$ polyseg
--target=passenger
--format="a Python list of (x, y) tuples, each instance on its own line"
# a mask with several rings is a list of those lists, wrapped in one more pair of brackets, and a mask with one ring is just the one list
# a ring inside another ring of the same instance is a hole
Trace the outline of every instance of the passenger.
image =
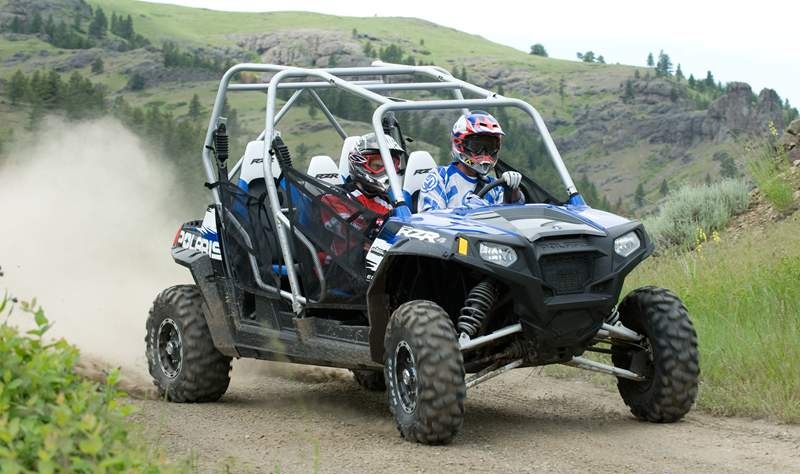
[[(348, 156), (350, 180), (342, 186), (351, 198), (360, 205), (378, 216), (374, 228), (379, 229), (393, 209), (388, 195), (389, 179), (380, 153), (376, 135), (371, 133), (362, 136)], [(331, 254), (339, 255), (353, 247), (357, 239), (344, 237), (345, 231), (355, 231), (368, 232), (369, 221), (361, 215), (350, 222), (350, 229), (343, 229), (342, 225), (360, 211), (359, 207), (352, 202), (333, 194), (322, 197), (322, 202), (327, 205), (323, 207), (322, 214), (323, 226), (335, 234), (331, 247)], [(394, 162), (395, 170), (399, 168), (400, 160), (403, 150), (391, 136), (384, 135)]]
[[(482, 199), (475, 194), (485, 185), (495, 180), (488, 175), (496, 164), (501, 145), (501, 139), (504, 133), (496, 119), (485, 111), (474, 111), (467, 115), (463, 115), (455, 122), (452, 132), (452, 161), (449, 165), (436, 167), (427, 174), (420, 192), (419, 201), (420, 212), (451, 208), (474, 208), (506, 203), (503, 186), (492, 188)], [(502, 174), (501, 178), (512, 193), (507, 202), (513, 204), (524, 204), (524, 198), (519, 189), (522, 178), (520, 172), (508, 171)]]

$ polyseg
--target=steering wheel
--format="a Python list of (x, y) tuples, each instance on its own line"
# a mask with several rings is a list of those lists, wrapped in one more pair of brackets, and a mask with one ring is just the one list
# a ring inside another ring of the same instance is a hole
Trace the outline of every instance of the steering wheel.
[(488, 192), (498, 186), (506, 185), (504, 179), (496, 179), (491, 182), (487, 184), (480, 190), (476, 194), (479, 198), (483, 198)]

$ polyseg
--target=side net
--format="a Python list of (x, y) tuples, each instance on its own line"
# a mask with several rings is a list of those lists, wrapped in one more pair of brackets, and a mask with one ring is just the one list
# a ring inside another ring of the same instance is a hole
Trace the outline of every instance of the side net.
[(250, 256), (255, 257), (259, 278), (266, 284), (276, 288), (282, 288), (281, 273), (282, 257), (273, 219), (269, 212), (265, 188), (262, 183), (252, 183), (249, 190), (244, 190), (231, 183), (223, 182), (218, 187), (223, 209), (221, 220), (225, 228), (223, 244), (225, 255), (229, 262), (230, 269), (234, 274), (234, 279), (242, 288), (255, 292), (261, 291), (256, 282), (254, 271)]
[[(300, 274), (306, 294), (322, 302), (345, 302), (358, 303), (363, 301), (368, 284), (366, 277), (365, 258), (370, 245), (378, 231), (378, 225), (383, 216), (368, 209), (341, 187), (333, 186), (304, 174), (292, 168), (283, 169), (282, 186), (292, 234), (294, 238), (294, 254), (300, 266)], [(300, 236), (304, 237), (312, 246), (313, 254), (307, 247)], [(321, 285), (318, 273), (320, 266), (325, 285)], [(318, 268), (314, 261), (314, 256), (320, 264)]]

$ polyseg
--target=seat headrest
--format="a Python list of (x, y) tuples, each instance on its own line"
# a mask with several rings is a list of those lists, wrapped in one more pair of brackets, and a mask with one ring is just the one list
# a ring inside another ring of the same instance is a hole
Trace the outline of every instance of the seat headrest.
[[(248, 183), (252, 180), (258, 178), (264, 178), (263, 160), (264, 158), (264, 141), (252, 141), (247, 144), (243, 157), (240, 175), (240, 180)], [(277, 161), (273, 159), (271, 168), (274, 178), (280, 177), (281, 171)]]
[(345, 139), (343, 143), (342, 150), (339, 161), (339, 172), (342, 179), (346, 179), (349, 175), (349, 163), (348, 156), (355, 147), (361, 137), (359, 136), (350, 136)]
[(403, 191), (412, 194), (422, 188), (425, 177), (429, 171), (437, 166), (436, 162), (428, 151), (414, 151), (409, 156), (405, 171), (403, 186)]
[(325, 182), (334, 185), (339, 185), (344, 183), (339, 170), (334, 161), (330, 156), (322, 155), (318, 155), (311, 158), (307, 173), (308, 175)]

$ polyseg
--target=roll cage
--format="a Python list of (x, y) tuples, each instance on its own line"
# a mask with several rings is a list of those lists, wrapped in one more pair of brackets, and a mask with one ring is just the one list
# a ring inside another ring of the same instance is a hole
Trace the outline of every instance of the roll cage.
[[(460, 110), (467, 114), (469, 110), (496, 107), (508, 107), (520, 109), (529, 115), (542, 139), (554, 166), (572, 202), (583, 202), (542, 118), (536, 109), (525, 101), (506, 97), (454, 77), (446, 70), (440, 67), (399, 65), (376, 61), (367, 67), (311, 69), (280, 65), (247, 63), (235, 65), (225, 72), (220, 82), (214, 103), (202, 152), (202, 159), (208, 183), (214, 183), (223, 178), (213, 159), (214, 142), (227, 92), (252, 91), (266, 92), (265, 128), (258, 138), (268, 144), (275, 138), (277, 125), (305, 91), (311, 96), (338, 134), (344, 139), (348, 135), (316, 91), (336, 88), (378, 104), (372, 115), (372, 125), (376, 133), (381, 155), (389, 177), (391, 202), (395, 209), (393, 217), (406, 221), (411, 215), (383, 133), (382, 119), (391, 111)], [(289, 284), (289, 292), (267, 284), (260, 277), (256, 259), (250, 254), (250, 263), (257, 285), (263, 290), (272, 292), (291, 301), (294, 312), (298, 314), (309, 300), (300, 293), (300, 286), (287, 230), (291, 226), (282, 211), (272, 168), (272, 157), (269, 146), (264, 146), (263, 166), (269, 210), (275, 219), (275, 226)], [(382, 95), (377, 92), (410, 91), (431, 91), (452, 90), (453, 99), (419, 100), (398, 99)], [(267, 82), (248, 84), (231, 83), (235, 76), (241, 72), (273, 73)], [(312, 254), (315, 271), (321, 274), (320, 263), (308, 239), (295, 229), (294, 234)], [(280, 109), (276, 110), (278, 89), (295, 91)], [(218, 189), (211, 186), (213, 202), (220, 216), (224, 211)], [(388, 81), (397, 76), (422, 76), (430, 81), (399, 80)], [(245, 240), (250, 241), (234, 216), (228, 215)], [(243, 163), (240, 159), (225, 178), (233, 176)], [(479, 98), (464, 98), (464, 91)]]

